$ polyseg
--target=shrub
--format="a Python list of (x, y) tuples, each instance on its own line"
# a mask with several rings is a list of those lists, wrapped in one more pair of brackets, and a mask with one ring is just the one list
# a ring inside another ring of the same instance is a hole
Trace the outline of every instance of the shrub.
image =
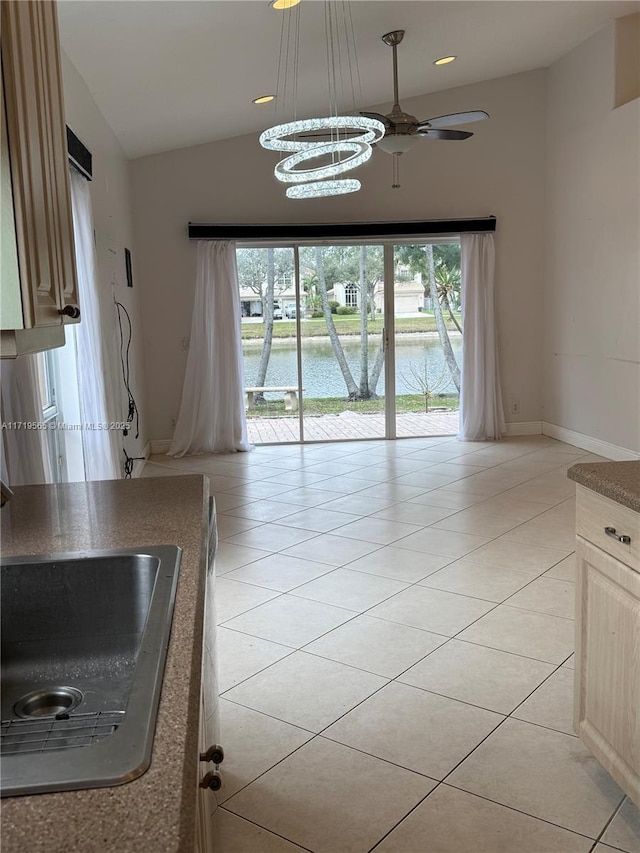
[(336, 314), (338, 312), (338, 308), (340, 307), (338, 302), (333, 300), (329, 300), (329, 305), (332, 314)]
[(312, 311), (311, 316), (313, 318), (321, 318), (325, 315), (323, 315), (323, 311), (318, 309), (316, 309)]
[(357, 313), (357, 309), (353, 306), (338, 306), (335, 312), (339, 315), (353, 315)]

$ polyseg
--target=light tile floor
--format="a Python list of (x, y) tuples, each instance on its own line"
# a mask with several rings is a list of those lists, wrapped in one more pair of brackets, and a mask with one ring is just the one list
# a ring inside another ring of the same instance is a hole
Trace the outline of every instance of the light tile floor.
[(572, 463), (599, 458), (541, 435), (489, 443), (461, 443), (449, 437), (255, 448), (252, 453), (184, 458), (152, 457), (142, 476), (197, 472), (208, 475), (217, 500), (220, 541), (216, 557), (222, 742), (227, 752), (216, 818), (216, 853), (513, 853), (640, 853), (640, 814), (572, 733), (574, 487), (565, 474)]

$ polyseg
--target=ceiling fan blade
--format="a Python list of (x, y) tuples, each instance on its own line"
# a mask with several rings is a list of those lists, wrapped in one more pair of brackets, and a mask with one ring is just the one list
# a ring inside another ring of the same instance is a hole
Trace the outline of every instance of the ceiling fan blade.
[(431, 118), (418, 123), (420, 128), (424, 127), (428, 129), (446, 128), (487, 119), (490, 117), (488, 113), (482, 110), (472, 111), (457, 113)]
[(418, 135), (422, 137), (426, 137), (434, 139), (455, 140), (463, 140), (471, 137), (474, 133), (465, 131), (442, 129), (420, 128), (418, 131)]

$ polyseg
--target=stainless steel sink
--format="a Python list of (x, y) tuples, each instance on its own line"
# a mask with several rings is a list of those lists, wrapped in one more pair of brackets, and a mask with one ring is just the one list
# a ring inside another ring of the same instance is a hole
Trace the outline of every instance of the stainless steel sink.
[(121, 550), (58, 554), (4, 559), (0, 564), (1, 632), (1, 795), (7, 796), (115, 785), (132, 780), (148, 769), (173, 610), (181, 553), (177, 546), (161, 546)]

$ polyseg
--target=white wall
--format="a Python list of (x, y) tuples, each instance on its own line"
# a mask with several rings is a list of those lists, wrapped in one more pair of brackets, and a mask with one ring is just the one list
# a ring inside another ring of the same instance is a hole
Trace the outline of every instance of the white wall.
[(637, 453), (640, 449), (640, 103), (637, 99), (614, 110), (615, 28), (613, 23), (549, 68), (548, 105), (548, 201), (546, 238), (548, 255), (544, 311), (545, 344), (544, 363), (544, 420)]
[[(391, 158), (379, 150), (358, 173), (364, 188), (352, 196), (301, 201), (288, 200), (272, 174), (277, 155), (260, 149), (256, 134), (143, 158), (132, 162), (137, 271), (143, 296), (150, 438), (162, 439), (171, 436), (171, 420), (178, 414), (186, 356), (180, 342), (189, 335), (193, 299), (195, 246), (187, 240), (187, 221), (240, 223), (374, 221), (497, 215), (497, 248), (498, 317), (503, 391), (507, 407), (514, 398), (520, 400), (520, 414), (507, 419), (529, 421), (541, 418), (541, 376), (540, 351), (543, 288), (545, 71), (534, 71), (411, 99), (402, 106), (422, 118), (470, 108), (487, 109), (492, 119), (476, 127), (477, 135), (462, 143), (423, 140), (401, 162), (402, 189), (391, 190)], [(212, 128), (222, 118), (211, 115)]]
[[(140, 412), (140, 437), (136, 441), (134, 431), (126, 438), (120, 434), (120, 447), (124, 447), (131, 457), (140, 456), (148, 435), (143, 368), (143, 335), (136, 247), (133, 240), (132, 212), (129, 164), (119, 143), (94, 101), (85, 83), (69, 59), (63, 53), (62, 64), (66, 120), (68, 125), (91, 152), (93, 157), (93, 180), (90, 184), (98, 262), (100, 287), (109, 288), (130, 314), (133, 326), (133, 337), (130, 353), (130, 385)], [(120, 410), (111, 414), (115, 420), (125, 420), (127, 413), (127, 398), (123, 383), (119, 357), (120, 343), (115, 310), (106, 320), (108, 328), (107, 345), (111, 378)], [(125, 246), (132, 251), (134, 288), (127, 288), (123, 250)]]

